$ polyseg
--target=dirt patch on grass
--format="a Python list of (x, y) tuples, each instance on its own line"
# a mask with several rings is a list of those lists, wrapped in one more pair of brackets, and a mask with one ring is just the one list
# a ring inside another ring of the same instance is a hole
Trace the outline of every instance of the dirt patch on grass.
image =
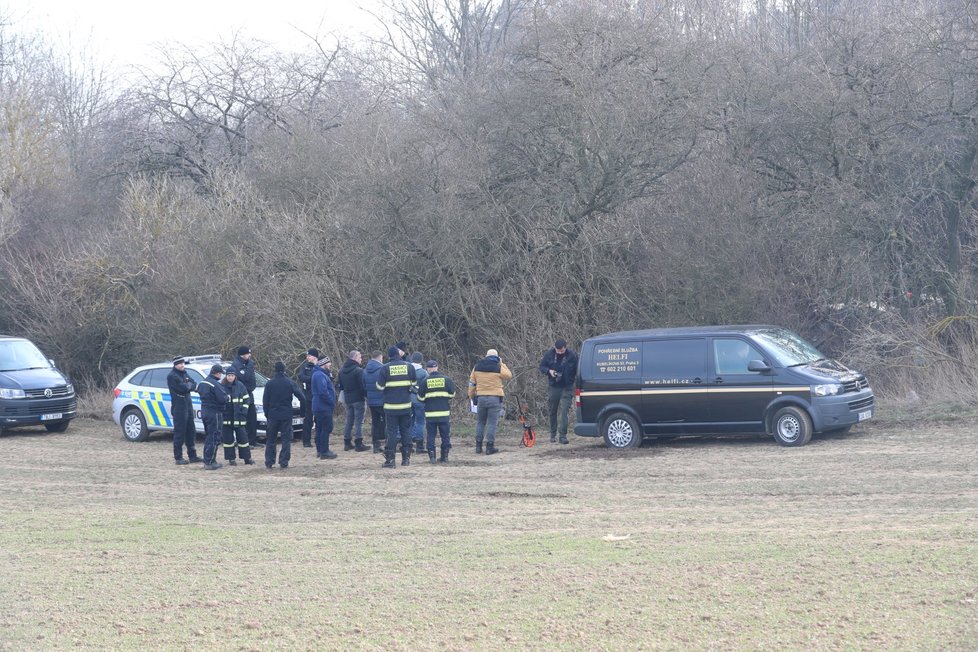
[(520, 448), (518, 426), (499, 436), (500, 455), (477, 456), (463, 425), (447, 466), (416, 455), (409, 466), (384, 471), (380, 454), (340, 452), (337, 461), (317, 461), (312, 450), (294, 446), (289, 470), (239, 466), (207, 473), (198, 465), (174, 467), (166, 437), (135, 445), (125, 441), (111, 422), (79, 420), (63, 436), (20, 430), (0, 436), (0, 515), (0, 649), (334, 649), (434, 649), (853, 648), (973, 648), (978, 638), (978, 431), (968, 423), (870, 426), (816, 439), (801, 449), (781, 448), (765, 437), (688, 438), (660, 441), (626, 453), (610, 451), (591, 438)]

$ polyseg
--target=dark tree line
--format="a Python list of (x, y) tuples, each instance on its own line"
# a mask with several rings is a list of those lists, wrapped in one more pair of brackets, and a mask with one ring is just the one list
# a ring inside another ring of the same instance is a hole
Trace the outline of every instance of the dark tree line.
[(978, 174), (978, 4), (969, 0), (607, 0), (405, 0), (386, 7), (384, 37), (368, 44), (314, 39), (299, 53), (278, 52), (242, 37), (201, 52), (177, 45), (162, 51), (157, 65), (122, 84), (86, 56), (60, 54), (6, 23), (0, 36), (0, 329), (37, 339), (72, 375), (97, 385), (112, 384), (124, 368), (178, 353), (227, 351), (247, 341), (261, 361), (294, 360), (310, 344), (332, 352), (384, 347), (402, 337), (459, 373), (490, 345), (504, 351), (526, 385), (538, 355), (559, 334), (574, 341), (609, 330), (701, 323), (771, 322), (791, 327), (872, 374), (878, 385), (899, 393), (909, 387), (953, 388), (973, 381), (978, 266), (974, 183)]

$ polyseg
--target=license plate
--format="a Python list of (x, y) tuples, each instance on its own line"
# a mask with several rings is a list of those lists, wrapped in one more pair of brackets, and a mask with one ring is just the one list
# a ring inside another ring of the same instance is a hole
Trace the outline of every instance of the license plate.
[(40, 418), (41, 421), (56, 420), (62, 418), (62, 413), (56, 413), (50, 414), (41, 415)]
[(295, 418), (293, 418), (292, 424), (293, 426), (302, 425), (304, 420), (303, 418), (299, 417)]
[(858, 413), (858, 421), (861, 421), (866, 420), (872, 417), (872, 410), (869, 410)]

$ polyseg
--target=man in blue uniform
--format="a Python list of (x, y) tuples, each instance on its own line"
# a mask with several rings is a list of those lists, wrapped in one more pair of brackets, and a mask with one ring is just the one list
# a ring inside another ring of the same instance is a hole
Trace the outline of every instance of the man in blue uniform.
[(278, 461), (281, 469), (288, 468), (291, 455), (292, 429), (292, 399), (294, 395), (305, 408), (305, 396), (297, 384), (285, 375), (285, 364), (279, 360), (275, 365), (275, 374), (263, 388), (263, 408), (267, 423), (266, 430), (265, 467), (270, 470), (275, 462), (277, 442), (281, 435), (282, 450)]
[(197, 384), (197, 391), (201, 399), (202, 419), (205, 431), (204, 456), (204, 469), (209, 470), (215, 470), (222, 467), (216, 460), (217, 445), (221, 435), (222, 415), (229, 398), (221, 383), (223, 372), (222, 365), (214, 364), (211, 368), (209, 376)]
[(411, 430), (413, 421), (411, 395), (411, 388), (417, 377), (413, 366), (401, 358), (401, 353), (397, 346), (393, 346), (388, 349), (389, 362), (380, 370), (376, 387), (384, 392), (384, 409), (387, 435), (384, 468), (394, 468), (397, 444), (399, 439), (401, 444), (402, 466), (409, 466), (411, 451)]
[[(173, 439), (173, 451), (176, 465), (183, 465), (204, 461), (196, 454), (195, 443), (196, 434), (193, 405), (191, 393), (196, 390), (196, 384), (185, 370), (185, 357), (179, 356), (173, 360), (173, 370), (167, 375), (167, 382), (170, 393), (172, 419), (174, 428)], [(185, 445), (188, 458), (184, 459), (182, 453)]]

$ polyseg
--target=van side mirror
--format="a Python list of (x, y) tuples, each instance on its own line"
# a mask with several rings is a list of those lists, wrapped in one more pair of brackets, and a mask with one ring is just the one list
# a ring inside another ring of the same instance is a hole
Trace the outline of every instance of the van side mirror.
[(767, 372), (771, 370), (771, 368), (764, 361), (755, 359), (748, 362), (748, 371), (755, 372)]

